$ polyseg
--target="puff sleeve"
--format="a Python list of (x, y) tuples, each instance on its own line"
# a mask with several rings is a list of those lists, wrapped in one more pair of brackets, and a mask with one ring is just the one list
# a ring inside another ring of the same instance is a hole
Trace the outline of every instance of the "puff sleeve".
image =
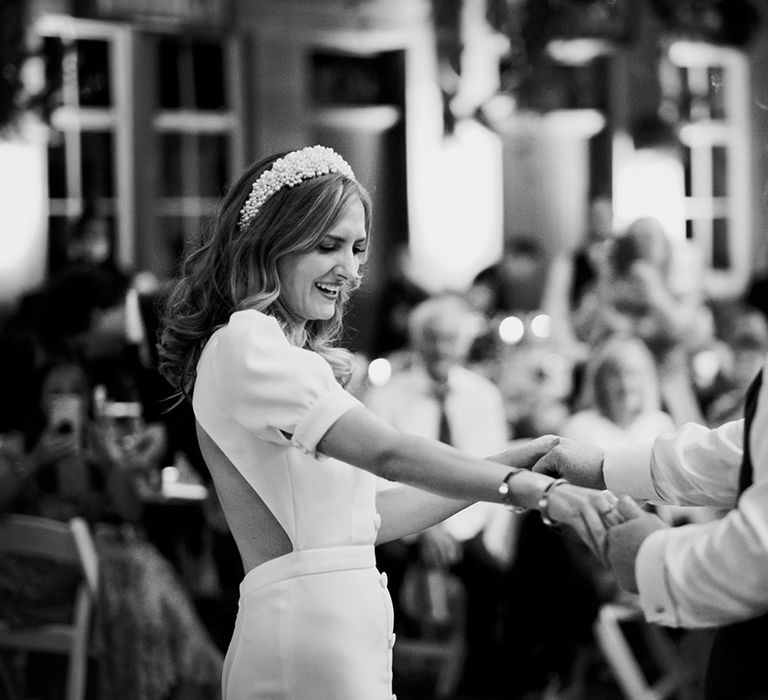
[(289, 343), (276, 319), (254, 310), (233, 313), (229, 323), (212, 337), (211, 360), (216, 384), (227, 407), (237, 422), (247, 429), (272, 442), (284, 443), (287, 439), (304, 452), (315, 452), (317, 444), (338, 418), (360, 402), (338, 384), (327, 361), (314, 352), (296, 347)]

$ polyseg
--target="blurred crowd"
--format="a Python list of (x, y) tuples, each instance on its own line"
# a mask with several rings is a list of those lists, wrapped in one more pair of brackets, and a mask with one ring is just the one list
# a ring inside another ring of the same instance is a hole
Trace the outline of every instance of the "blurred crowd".
[[(68, 265), (4, 313), (0, 330), (0, 512), (27, 512), (64, 520), (80, 514), (91, 524), (103, 564), (100, 627), (102, 688), (122, 683), (124, 695), (108, 693), (102, 696), (149, 699), (217, 696), (223, 652), (234, 623), (241, 565), (199, 453), (191, 410), (170, 396), (170, 389), (156, 371), (155, 336), (163, 285), (142, 275), (128, 275), (111, 263), (109, 244), (93, 221), (84, 221), (72, 234)], [(745, 390), (768, 350), (768, 320), (751, 296), (717, 306), (705, 297), (695, 260), (673, 247), (658, 221), (643, 217), (619, 232), (611, 227), (610, 201), (594, 200), (591, 223), (580, 248), (546, 262), (534, 237), (514, 240), (501, 261), (479, 274), (469, 289), (430, 294), (400, 269), (393, 270), (373, 352), (359, 354), (359, 369), (350, 388), (372, 409), (401, 430), (446, 441), (478, 457), (499, 453), (511, 442), (553, 432), (608, 448), (651, 439), (690, 420), (713, 426), (740, 417)], [(460, 612), (465, 648), (456, 697), (538, 697), (546, 691), (576, 698), (596, 663), (592, 626), (600, 605), (621, 595), (606, 568), (569, 534), (545, 528), (537, 516), (480, 503), (416, 537), (377, 548), (378, 566), (388, 573), (402, 638), (445, 639)], [(29, 621), (40, 615), (43, 590), (29, 583), (40, 578), (38, 569), (0, 560), (0, 617)], [(687, 508), (660, 513), (673, 524), (720, 517), (715, 511)], [(543, 298), (531, 301), (531, 278), (545, 274)], [(66, 572), (48, 572), (45, 581), (66, 585)]]
[[(219, 696), (224, 644), (231, 630), (241, 566), (212, 492), (207, 488), (191, 419), (184, 406), (168, 413), (173, 401), (168, 388), (155, 370), (154, 332), (158, 323), (156, 303), (163, 291), (152, 279), (124, 273), (111, 262), (110, 243), (103, 223), (89, 216), (72, 229), (67, 264), (44, 284), (19, 300), (3, 317), (0, 338), (0, 373), (4, 399), (0, 404), (0, 513), (23, 513), (66, 521), (79, 515), (89, 523), (99, 557), (100, 573), (97, 623), (92, 638), (98, 660), (87, 687), (99, 689), (96, 697), (154, 700), (162, 698), (214, 698)], [(72, 572), (54, 564), (5, 556), (0, 559), (0, 618), (19, 626), (42, 621), (65, 620), (72, 613), (65, 591), (73, 582)], [(53, 660), (31, 656), (25, 672), (30, 697), (60, 698), (64, 668), (49, 668)]]

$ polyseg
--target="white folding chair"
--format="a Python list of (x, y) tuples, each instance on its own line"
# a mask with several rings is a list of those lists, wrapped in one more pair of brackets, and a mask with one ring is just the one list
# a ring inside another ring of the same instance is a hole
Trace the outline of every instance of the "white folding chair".
[[(624, 696), (629, 700), (662, 700), (674, 695), (679, 698), (691, 698), (694, 671), (681, 655), (677, 646), (662, 627), (645, 621), (641, 608), (629, 596), (625, 601), (605, 603), (600, 608), (594, 627), (596, 641)], [(643, 653), (658, 671), (658, 677), (651, 681), (641, 665), (638, 652)], [(625, 630), (628, 625), (634, 626), (638, 633), (638, 640), (632, 640), (627, 637)], [(636, 647), (639, 643), (643, 651)]]
[(14, 684), (7, 669), (3, 669), (3, 679), (9, 698), (25, 690), (25, 662), (28, 652), (39, 652), (59, 654), (67, 656), (66, 700), (84, 700), (85, 693), (91, 629), (98, 583), (98, 563), (96, 551), (89, 527), (82, 518), (74, 518), (67, 523), (35, 516), (13, 514), (0, 516), (0, 553), (14, 553), (71, 565), (82, 574), (74, 592), (73, 613), (70, 622), (59, 624), (44, 624), (26, 627), (13, 627), (6, 621), (0, 619), (0, 650), (16, 652), (21, 677)]

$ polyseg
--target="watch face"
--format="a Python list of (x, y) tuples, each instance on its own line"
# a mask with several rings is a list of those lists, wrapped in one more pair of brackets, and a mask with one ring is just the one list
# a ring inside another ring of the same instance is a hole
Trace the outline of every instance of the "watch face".
[(498, 487), (498, 492), (500, 496), (501, 503), (511, 510), (516, 513), (521, 513), (526, 512), (527, 508), (515, 504), (510, 501), (510, 496), (511, 490), (509, 486), (508, 481), (511, 477), (522, 471), (522, 468), (509, 473)]
[(510, 492), (510, 488), (506, 481), (503, 481), (498, 488), (498, 492), (500, 496), (501, 503), (508, 508), (513, 509), (517, 508), (509, 501)]

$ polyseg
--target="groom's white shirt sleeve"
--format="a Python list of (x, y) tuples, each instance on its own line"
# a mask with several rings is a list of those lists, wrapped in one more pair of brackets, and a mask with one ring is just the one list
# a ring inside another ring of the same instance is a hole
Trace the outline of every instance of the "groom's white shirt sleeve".
[(713, 429), (689, 423), (676, 432), (663, 434), (652, 444), (612, 450), (605, 454), (604, 473), (606, 486), (617, 493), (625, 493), (650, 503), (707, 506), (730, 509), (722, 519), (700, 524), (690, 524), (653, 532), (641, 546), (635, 564), (641, 605), (647, 619), (662, 625), (689, 628), (720, 626), (768, 612), (768, 369), (764, 369), (764, 377), (750, 434), (750, 448), (754, 472), (752, 485), (738, 498), (738, 482), (742, 459), (743, 420), (731, 422)]

